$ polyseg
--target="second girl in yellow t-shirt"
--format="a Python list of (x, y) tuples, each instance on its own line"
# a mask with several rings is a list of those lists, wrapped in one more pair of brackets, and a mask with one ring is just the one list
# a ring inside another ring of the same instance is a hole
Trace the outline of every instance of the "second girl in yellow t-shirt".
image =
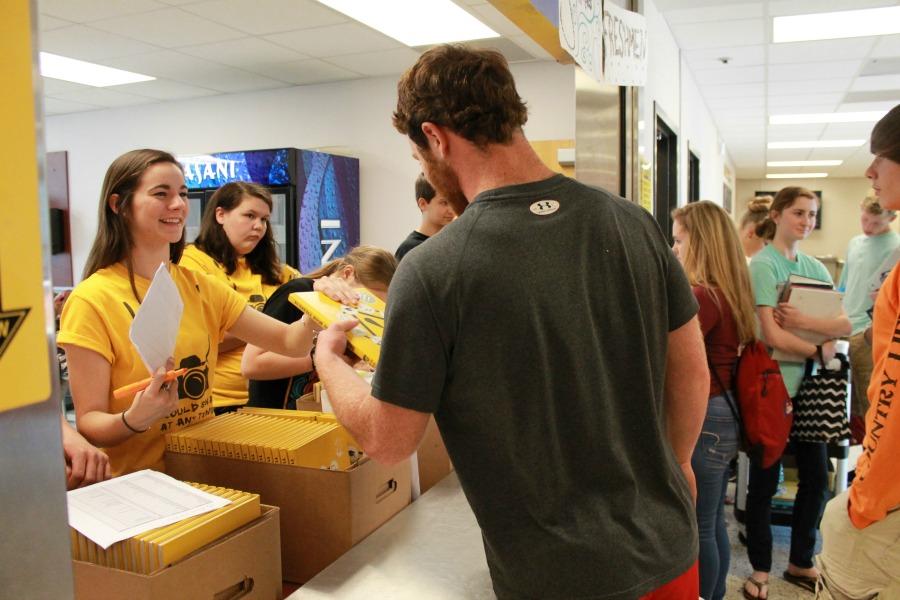
[[(242, 182), (232, 182), (221, 187), (213, 194), (204, 210), (199, 234), (194, 243), (186, 247), (179, 262), (181, 266), (215, 277), (239, 293), (254, 309), (261, 310), (266, 301), (280, 285), (300, 275), (294, 268), (280, 262), (269, 222), (272, 205), (271, 195), (267, 189), (257, 184)], [(243, 341), (227, 333), (219, 346), (219, 357), (213, 380), (212, 399), (215, 410), (247, 404), (248, 398), (248, 383), (241, 373), (241, 360), (245, 345)]]

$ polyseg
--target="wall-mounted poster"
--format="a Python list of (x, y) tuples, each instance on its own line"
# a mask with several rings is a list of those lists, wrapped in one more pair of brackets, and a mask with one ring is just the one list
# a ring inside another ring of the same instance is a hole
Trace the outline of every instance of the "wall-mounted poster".
[(732, 215), (733, 215), (733, 191), (726, 181), (723, 185), (723, 200), (722, 205), (725, 211)]
[[(814, 229), (818, 230), (822, 228), (822, 194), (821, 190), (812, 192), (819, 198), (819, 205), (816, 217), (816, 223)], [(774, 198), (778, 191), (755, 191), (755, 197), (766, 196), (770, 196)]]

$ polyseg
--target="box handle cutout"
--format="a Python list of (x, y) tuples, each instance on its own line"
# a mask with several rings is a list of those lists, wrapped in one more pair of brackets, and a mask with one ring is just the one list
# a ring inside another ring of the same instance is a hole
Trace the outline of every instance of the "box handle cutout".
[(396, 480), (392, 478), (386, 482), (376, 495), (375, 502), (379, 503), (388, 497), (398, 489), (398, 484)]
[(246, 576), (241, 581), (214, 594), (214, 600), (237, 600), (246, 596), (254, 589), (254, 578)]

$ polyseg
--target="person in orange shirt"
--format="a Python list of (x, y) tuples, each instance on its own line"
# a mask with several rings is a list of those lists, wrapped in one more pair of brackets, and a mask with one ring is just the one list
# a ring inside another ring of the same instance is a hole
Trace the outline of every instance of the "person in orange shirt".
[[(860, 600), (878, 597), (887, 600), (900, 599), (900, 468), (900, 399), (896, 398), (900, 390), (900, 337), (896, 333), (900, 325), (900, 272), (896, 267), (883, 285), (876, 300), (872, 327), (873, 373), (868, 389), (870, 406), (866, 415), (866, 435), (863, 442), (863, 453), (858, 460), (855, 478), (848, 492), (842, 493), (828, 503), (821, 524), (823, 547), (817, 561), (820, 574), (820, 597), (838, 600)], [(866, 171), (881, 205), (888, 210), (900, 210), (900, 104), (877, 123), (872, 131), (870, 149), (875, 158)]]

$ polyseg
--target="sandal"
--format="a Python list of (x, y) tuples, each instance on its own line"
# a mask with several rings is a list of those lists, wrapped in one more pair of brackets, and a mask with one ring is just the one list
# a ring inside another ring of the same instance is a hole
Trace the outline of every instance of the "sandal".
[[(768, 587), (768, 581), (762, 582), (758, 581), (751, 576), (749, 576), (742, 587), (742, 591), (743, 597), (747, 600), (768, 600), (768, 595), (767, 591)], [(746, 588), (748, 583), (755, 587), (757, 591), (757, 595), (751, 595)]]
[(817, 577), (813, 577), (800, 575), (795, 575), (786, 570), (783, 573), (783, 578), (790, 583), (810, 592), (815, 593), (816, 584), (818, 579)]

